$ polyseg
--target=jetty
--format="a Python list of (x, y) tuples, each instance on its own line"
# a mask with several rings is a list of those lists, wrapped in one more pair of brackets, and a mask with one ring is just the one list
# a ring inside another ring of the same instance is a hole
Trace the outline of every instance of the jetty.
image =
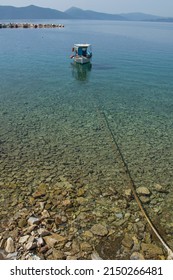
[(49, 24), (33, 23), (0, 23), (0, 29), (5, 28), (64, 28), (64, 25), (62, 24)]

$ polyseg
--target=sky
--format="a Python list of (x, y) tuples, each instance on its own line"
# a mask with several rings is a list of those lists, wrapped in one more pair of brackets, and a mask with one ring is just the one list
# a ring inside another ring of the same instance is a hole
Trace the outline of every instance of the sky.
[(73, 6), (78, 7), (85, 10), (89, 9), (101, 12), (117, 14), (116, 13), (136, 12), (140, 12), (170, 17), (173, 17), (173, 0), (0, 0), (0, 5), (8, 5), (13, 6), (22, 7), (30, 5), (36, 5), (42, 7), (46, 7), (56, 9), (62, 11), (64, 11), (69, 8)]

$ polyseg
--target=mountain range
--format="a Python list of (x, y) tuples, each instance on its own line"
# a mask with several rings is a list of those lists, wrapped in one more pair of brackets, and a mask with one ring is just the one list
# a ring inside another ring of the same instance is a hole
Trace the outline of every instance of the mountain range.
[(48, 8), (44, 8), (33, 5), (29, 5), (31, 6), (24, 7), (2, 6), (0, 6), (0, 20), (7, 19), (63, 19), (78, 19), (83, 20), (81, 19), (90, 20), (110, 20), (133, 21), (150, 21), (173, 22), (173, 18), (169, 18), (152, 15), (141, 13), (131, 13), (113, 14), (103, 13), (90, 10), (84, 10), (74, 7), (72, 7), (64, 12), (57, 10)]

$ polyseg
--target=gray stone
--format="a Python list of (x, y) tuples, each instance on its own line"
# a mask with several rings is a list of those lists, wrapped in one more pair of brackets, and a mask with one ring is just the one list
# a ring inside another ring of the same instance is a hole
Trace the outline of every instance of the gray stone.
[(145, 259), (143, 255), (141, 253), (137, 252), (133, 252), (131, 256), (130, 255), (130, 260), (144, 260)]
[(123, 213), (115, 213), (115, 215), (118, 219), (122, 219), (123, 217)]
[(40, 260), (42, 259), (38, 256), (34, 254), (29, 254), (27, 259), (30, 260)]
[(37, 240), (37, 246), (40, 247), (44, 245), (44, 241), (43, 238), (39, 237)]
[(39, 219), (34, 217), (30, 217), (28, 220), (28, 224), (32, 226), (32, 225), (39, 224), (40, 220)]
[(7, 259), (16, 260), (18, 253), (19, 252), (15, 252), (13, 253), (9, 253), (6, 257)]

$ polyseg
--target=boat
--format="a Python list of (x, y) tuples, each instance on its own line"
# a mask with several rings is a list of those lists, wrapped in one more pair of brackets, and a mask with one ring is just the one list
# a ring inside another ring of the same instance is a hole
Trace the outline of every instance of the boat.
[(91, 48), (91, 44), (74, 44), (73, 49), (72, 47), (72, 52), (75, 52), (73, 53), (75, 54), (71, 55), (71, 59), (75, 60), (73, 61), (80, 64), (84, 64), (89, 63), (91, 62), (92, 54)]

